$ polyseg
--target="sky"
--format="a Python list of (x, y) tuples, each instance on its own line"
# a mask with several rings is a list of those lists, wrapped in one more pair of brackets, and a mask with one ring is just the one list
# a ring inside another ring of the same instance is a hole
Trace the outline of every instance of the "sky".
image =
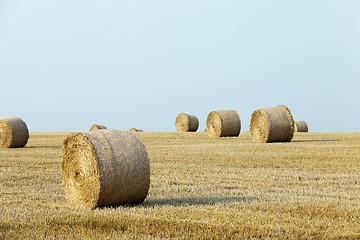
[(146, 131), (175, 131), (175, 117), (182, 112), (197, 116), (200, 122), (199, 131), (206, 129), (206, 118), (210, 111), (235, 109), (242, 122), (241, 131), (248, 131), (252, 112), (257, 109), (284, 104), (291, 110), (294, 120), (305, 120), (312, 132), (360, 132), (360, 93), (360, 0), (304, 0), (300, 1), (278, 0), (257, 0), (253, 1), (231, 0), (218, 1), (208, 0), (133, 0), (129, 1), (113, 0), (64, 0), (60, 1), (38, 0), (0, 0), (0, 117), (19, 116), (26, 122), (30, 131), (53, 132), (88, 131), (93, 123), (104, 125), (112, 129), (140, 128)]

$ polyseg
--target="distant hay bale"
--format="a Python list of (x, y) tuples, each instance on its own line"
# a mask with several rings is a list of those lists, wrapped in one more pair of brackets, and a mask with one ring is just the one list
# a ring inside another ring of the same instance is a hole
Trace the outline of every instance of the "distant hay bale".
[(0, 121), (0, 147), (8, 148), (12, 148), (23, 147), (26, 145), (29, 138), (29, 132), (26, 124), (21, 118), (15, 117), (7, 117), (5, 118), (1, 118)]
[(199, 126), (199, 122), (197, 117), (196, 116), (184, 113), (182, 113), (177, 116), (175, 121), (175, 125), (177, 132), (196, 132)]
[(63, 158), (61, 168), (61, 176), (66, 198), (71, 205), (80, 206), (92, 209), (96, 207), (124, 204), (133, 204), (143, 202), (148, 193), (150, 182), (150, 165), (148, 155), (146, 149), (138, 135), (129, 130), (104, 130), (71, 134), (64, 140), (63, 153)]
[(98, 130), (107, 129), (107, 127), (102, 125), (93, 124), (91, 128), (90, 127), (90, 131)]
[(308, 132), (308, 126), (306, 122), (304, 121), (295, 121), (295, 130), (293, 131), (298, 132)]
[(218, 111), (214, 111), (210, 112), (207, 118), (206, 127), (207, 125), (206, 131), (210, 137), (214, 138), (219, 137), (237, 136), (240, 134), (241, 128), (241, 123), (240, 118), (238, 114), (235, 110), (220, 110)]
[(254, 142), (267, 142), (265, 143), (274, 142), (290, 142), (293, 136), (294, 130), (294, 123), (293, 118), (290, 111), (287, 107), (283, 105), (279, 105), (279, 106), (260, 109), (254, 111), (251, 117), (250, 127), (250, 131), (253, 138)]
[(131, 128), (129, 130), (133, 131), (134, 132), (145, 132), (141, 129)]

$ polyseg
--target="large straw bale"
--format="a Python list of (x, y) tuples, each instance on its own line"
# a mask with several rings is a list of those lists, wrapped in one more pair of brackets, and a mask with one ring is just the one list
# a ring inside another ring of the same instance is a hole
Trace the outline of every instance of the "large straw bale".
[(64, 140), (63, 153), (63, 159), (61, 167), (61, 177), (67, 201), (72, 205), (81, 206), (92, 209), (96, 207), (124, 204), (133, 204), (143, 202), (147, 195), (150, 184), (150, 165), (147, 151), (140, 138), (137, 134), (129, 130), (103, 130), (97, 131), (78, 133), (74, 133), (70, 135)]
[(283, 105), (279, 105), (279, 106), (260, 109), (254, 111), (251, 117), (250, 127), (250, 131), (253, 138), (254, 142), (267, 142), (265, 143), (274, 142), (290, 142), (293, 136), (294, 130), (294, 123), (293, 118), (290, 111), (287, 107)]
[(206, 126), (207, 126), (206, 131), (210, 137), (214, 138), (219, 137), (237, 136), (240, 134), (241, 128), (241, 123), (240, 118), (238, 114), (235, 110), (220, 110), (218, 111), (214, 111), (210, 112), (207, 118)]
[(90, 131), (100, 130), (107, 129), (107, 127), (102, 125), (95, 124), (94, 123), (90, 129)]
[(175, 123), (176, 130), (179, 132), (196, 132), (199, 126), (199, 122), (197, 117), (196, 116), (184, 113), (180, 113), (176, 118)]
[(298, 132), (308, 132), (308, 126), (306, 122), (304, 121), (295, 121), (295, 130), (293, 131)]
[(145, 132), (141, 129), (133, 128), (128, 129), (134, 132)]
[(1, 118), (0, 121), (0, 147), (8, 148), (12, 148), (23, 147), (26, 145), (29, 138), (29, 132), (26, 124), (21, 118), (15, 117), (7, 117), (5, 118)]

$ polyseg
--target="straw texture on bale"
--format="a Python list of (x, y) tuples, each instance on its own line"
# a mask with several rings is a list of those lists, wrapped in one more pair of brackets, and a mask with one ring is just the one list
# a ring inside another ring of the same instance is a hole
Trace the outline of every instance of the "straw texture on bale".
[(293, 131), (298, 132), (308, 132), (308, 126), (306, 122), (304, 121), (295, 121), (295, 130)]
[(220, 110), (218, 111), (214, 111), (210, 112), (207, 118), (206, 126), (207, 126), (206, 131), (210, 137), (214, 138), (219, 137), (237, 136), (240, 134), (241, 128), (241, 123), (240, 118), (238, 114), (235, 110)]
[(199, 121), (197, 117), (196, 116), (184, 113), (180, 113), (176, 118), (175, 123), (175, 125), (177, 132), (196, 132), (199, 126)]
[(8, 148), (12, 148), (23, 147), (26, 145), (29, 138), (29, 132), (26, 124), (21, 118), (15, 117), (7, 117), (5, 118), (1, 118), (0, 121), (0, 147)]
[(98, 130), (107, 129), (107, 127), (102, 125), (95, 124), (94, 123), (90, 129), (90, 131)]
[(145, 132), (141, 129), (133, 128), (128, 129), (134, 132)]
[(253, 138), (254, 142), (267, 142), (265, 143), (274, 142), (290, 142), (293, 136), (294, 130), (294, 123), (293, 118), (290, 111), (287, 107), (283, 105), (279, 105), (279, 106), (260, 109), (254, 111), (251, 117), (250, 127), (250, 131)]
[(134, 204), (143, 202), (148, 193), (150, 182), (150, 163), (146, 149), (138, 135), (130, 130), (104, 130), (71, 134), (64, 140), (63, 153), (63, 159), (61, 167), (61, 176), (66, 198), (71, 205), (80, 206), (93, 209), (97, 207), (124, 204)]

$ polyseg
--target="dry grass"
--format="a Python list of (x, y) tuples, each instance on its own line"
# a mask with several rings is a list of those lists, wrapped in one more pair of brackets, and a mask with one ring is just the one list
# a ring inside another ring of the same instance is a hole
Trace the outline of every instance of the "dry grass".
[(292, 143), (254, 144), (249, 133), (241, 133), (239, 137), (211, 139), (204, 133), (146, 133), (138, 133), (147, 148), (151, 164), (151, 184), (148, 197), (143, 204), (136, 206), (124, 206), (91, 210), (73, 208), (66, 203), (59, 176), (62, 156), (62, 141), (69, 134), (63, 133), (31, 133), (27, 147), (20, 149), (0, 149), (1, 202), (0, 211), (0, 239), (135, 239), (183, 238), (188, 239), (298, 238), (303, 239), (319, 238), (330, 239), (346, 238), (360, 240), (360, 133), (295, 133)]

